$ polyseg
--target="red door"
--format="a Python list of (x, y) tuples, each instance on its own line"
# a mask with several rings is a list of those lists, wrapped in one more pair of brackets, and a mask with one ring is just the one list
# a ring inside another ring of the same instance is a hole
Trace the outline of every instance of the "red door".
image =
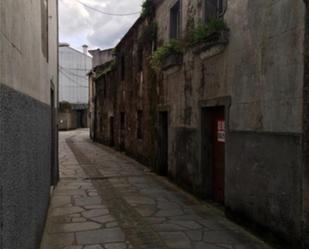
[(213, 123), (213, 150), (213, 191), (215, 201), (222, 203), (224, 203), (224, 199), (225, 177), (225, 125), (224, 112), (224, 108), (220, 108), (214, 112)]

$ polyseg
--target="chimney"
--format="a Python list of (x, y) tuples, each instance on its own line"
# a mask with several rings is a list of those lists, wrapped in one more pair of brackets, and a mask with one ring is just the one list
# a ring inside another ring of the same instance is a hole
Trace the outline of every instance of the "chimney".
[(87, 46), (86, 44), (82, 46), (83, 50), (83, 53), (87, 55), (88, 53), (88, 44)]

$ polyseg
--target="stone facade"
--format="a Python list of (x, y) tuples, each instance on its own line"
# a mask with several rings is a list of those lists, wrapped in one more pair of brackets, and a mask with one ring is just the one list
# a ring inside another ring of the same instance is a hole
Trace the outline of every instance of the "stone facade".
[(58, 18), (57, 14), (58, 4), (57, 0), (11, 1), (5, 0), (0, 2), (0, 211), (0, 248), (7, 249), (34, 249), (39, 248), (49, 202), (51, 185), (56, 185), (58, 178), (58, 155), (56, 122), (58, 87)]
[[(115, 146), (126, 150), (130, 154), (146, 163), (160, 173), (164, 172), (174, 181), (188, 190), (203, 198), (220, 200), (224, 205), (228, 215), (246, 221), (294, 244), (299, 243), (305, 235), (303, 224), (303, 217), (307, 212), (303, 205), (306, 194), (303, 190), (304, 158), (306, 152), (302, 143), (304, 136), (303, 124), (307, 119), (303, 100), (304, 72), (305, 5), (304, 1), (224, 1), (221, 16), (229, 30), (223, 42), (219, 42), (221, 38), (204, 46), (185, 47), (187, 37), (192, 26), (197, 26), (204, 18), (206, 1), (166, 0), (156, 2), (156, 9), (154, 17), (140, 18), (117, 46), (115, 66), (110, 73), (95, 81), (95, 86), (103, 91), (96, 92), (97, 109), (96, 114), (103, 118), (98, 118), (96, 133), (106, 142), (111, 129), (110, 117), (114, 117), (113, 132)], [(185, 48), (181, 57), (167, 60), (169, 64), (158, 73), (153, 72), (149, 64), (149, 58), (155, 49), (171, 41), (171, 15), (179, 3), (180, 8), (178, 22), (178, 39)], [(157, 32), (148, 48), (144, 41), (143, 66), (139, 65), (139, 46), (145, 26), (150, 26), (152, 22), (156, 22)], [(143, 110), (143, 140), (136, 139), (139, 123), (138, 112)], [(113, 93), (104, 93), (109, 84)], [(167, 162), (163, 164), (164, 154), (166, 152)], [(167, 140), (167, 146), (163, 145), (164, 136)], [(217, 172), (220, 163), (225, 166)], [(142, 68), (142, 77), (137, 68)], [(226, 136), (219, 139), (219, 133)], [(167, 169), (162, 169), (162, 165), (166, 165)]]

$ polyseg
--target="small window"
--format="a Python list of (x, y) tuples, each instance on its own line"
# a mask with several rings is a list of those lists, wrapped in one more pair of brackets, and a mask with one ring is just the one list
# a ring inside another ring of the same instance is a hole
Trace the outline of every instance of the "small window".
[(170, 38), (173, 39), (178, 39), (180, 38), (181, 26), (181, 15), (180, 0), (175, 3), (175, 4), (170, 10)]
[(49, 30), (48, 29), (48, 0), (41, 0), (41, 36), (42, 52), (47, 61), (48, 61), (49, 54), (48, 53), (48, 46), (49, 48), (48, 39), (49, 39), (48, 34)]
[(205, 0), (204, 10), (205, 14), (205, 22), (207, 22), (210, 20), (218, 18), (223, 14), (223, 1), (225, 0)]
[(137, 113), (137, 138), (139, 139), (143, 139), (143, 111), (139, 110)]
[(121, 75), (121, 80), (125, 80), (125, 55), (122, 55), (121, 58), (121, 71), (120, 69)]
[(125, 130), (125, 112), (121, 112), (120, 123), (120, 128), (122, 131)]

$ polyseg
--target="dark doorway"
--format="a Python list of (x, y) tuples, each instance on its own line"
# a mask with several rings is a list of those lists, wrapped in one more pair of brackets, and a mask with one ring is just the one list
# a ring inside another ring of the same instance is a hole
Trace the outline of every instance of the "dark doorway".
[(125, 143), (126, 127), (126, 119), (125, 112), (121, 112), (120, 115), (120, 148), (121, 150), (125, 150)]
[(57, 147), (58, 149), (57, 142), (57, 137), (56, 118), (55, 120), (56, 113), (55, 98), (54, 89), (50, 89), (50, 99), (51, 125), (51, 131), (50, 129), (51, 135), (51, 165), (50, 169), (51, 175), (51, 186), (56, 186), (57, 183), (59, 179), (59, 174), (57, 158)]
[(110, 117), (110, 146), (114, 146), (114, 117)]
[(160, 112), (159, 115), (159, 136), (158, 141), (159, 149), (158, 147), (159, 153), (159, 163), (158, 167), (159, 173), (160, 175), (167, 176), (168, 174), (168, 112)]
[(85, 120), (85, 111), (83, 110), (77, 110), (76, 112), (77, 116), (76, 114), (77, 122), (77, 128), (83, 128), (87, 127), (85, 125), (84, 118)]
[(220, 203), (224, 203), (225, 175), (225, 107), (208, 107), (202, 109), (202, 158), (203, 172), (207, 197), (209, 197)]

